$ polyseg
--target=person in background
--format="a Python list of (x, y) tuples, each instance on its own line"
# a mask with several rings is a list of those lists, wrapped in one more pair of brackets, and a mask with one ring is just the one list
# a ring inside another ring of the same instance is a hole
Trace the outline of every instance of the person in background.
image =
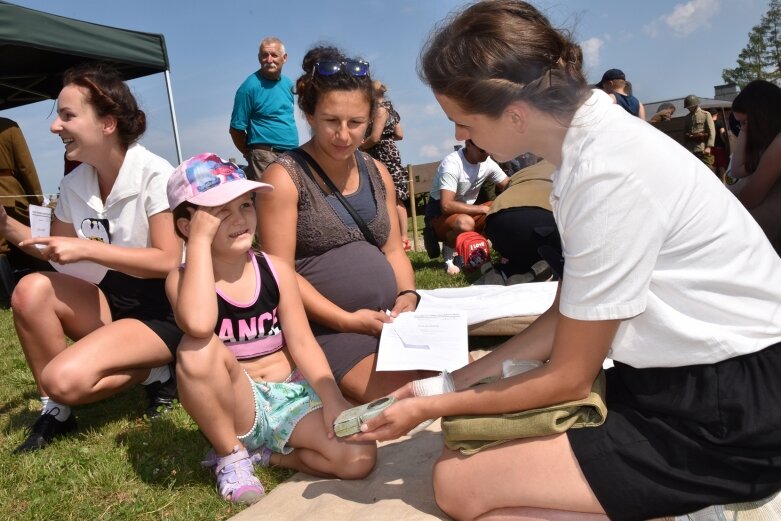
[[(358, 149), (365, 137), (375, 103), (368, 62), (347, 56), (332, 46), (317, 46), (308, 51), (302, 62), (303, 73), (296, 82), (298, 104), (310, 125), (312, 138), (300, 147), (281, 157), (264, 172), (262, 181), (274, 186), (274, 191), (258, 194), (259, 238), (264, 250), (295, 268), (305, 308), (314, 334), (344, 395), (354, 402), (364, 403), (383, 396), (425, 372), (411, 371), (376, 372), (375, 365), (380, 333), (384, 325), (400, 313), (414, 310), (419, 302), (411, 263), (403, 248), (398, 227), (395, 188), (385, 166)], [(353, 213), (340, 200), (337, 193), (347, 201)]]
[(715, 134), (714, 145), (711, 150), (714, 157), (714, 165), (715, 171), (718, 177), (723, 180), (725, 175), (729, 160), (728, 159), (727, 149), (728, 137), (726, 126), (721, 117), (722, 111), (718, 108), (712, 108), (707, 111), (711, 114), (714, 124)]
[(164, 187), (174, 167), (136, 143), (146, 128), (146, 118), (129, 89), (114, 69), (99, 65), (85, 65), (66, 71), (57, 101), (57, 116), (50, 129), (62, 139), (68, 158), (83, 163), (63, 179), (49, 237), (31, 237), (30, 228), (0, 210), (0, 235), (33, 256), (55, 263), (59, 272), (31, 273), (20, 280), (12, 296), (13, 318), (18, 337), (41, 396), (41, 413), (15, 453), (42, 449), (56, 437), (74, 432), (78, 427), (71, 406), (99, 401), (138, 383), (145, 385), (150, 402), (145, 412), (151, 417), (158, 415), (161, 407), (170, 407), (175, 396), (175, 380), (169, 368), (181, 336), (164, 290), (164, 277), (181, 262), (182, 244), (175, 234)]
[[(35, 166), (22, 130), (14, 120), (0, 117), (0, 203), (7, 215), (25, 225), (29, 225), (29, 205), (43, 205), (43, 194)], [(51, 269), (48, 264), (20, 250), (16, 245), (0, 237), (0, 307), (7, 309), (10, 304), (10, 298), (17, 280), (27, 272)]]
[(776, 250), (781, 256), (781, 88), (765, 80), (755, 80), (744, 87), (732, 103), (732, 113), (741, 126), (735, 145), (728, 176), (739, 181), (729, 187), (757, 221)]
[(234, 144), (248, 162), (247, 174), (250, 179), (257, 180), (268, 165), (282, 153), (298, 146), (298, 135), (294, 117), (293, 85), (290, 79), (282, 75), (282, 69), (287, 60), (287, 55), (284, 44), (277, 37), (267, 37), (261, 41), (258, 54), (260, 69), (252, 74), (241, 84), (235, 96), (229, 132)]
[(398, 215), (400, 231), (405, 252), (411, 249), (410, 240), (408, 236), (408, 218), (405, 201), (409, 200), (409, 174), (402, 164), (399, 151), (394, 141), (403, 140), (403, 131), (398, 113), (394, 108), (390, 100), (385, 97), (388, 88), (378, 80), (373, 80), (373, 86), (377, 100), (372, 121), (367, 131), (367, 136), (360, 148), (385, 165), (393, 179), (396, 196), (396, 208)]
[(646, 116), (644, 106), (639, 100), (626, 90), (627, 86), (626, 78), (624, 72), (618, 69), (609, 69), (603, 75), (599, 83), (597, 83), (597, 87), (605, 91), (615, 103), (631, 114), (644, 120)]
[(508, 285), (545, 280), (552, 276), (551, 269), (541, 252), (541, 248), (547, 245), (560, 255), (561, 249), (559, 238), (552, 212), (550, 200), (552, 185), (552, 175), (555, 168), (553, 164), (535, 157), (535, 162), (512, 175), (507, 188), (494, 200), (486, 217), (485, 235), (491, 242), (492, 247), (502, 256), (500, 262), (493, 265), (490, 271), (483, 270), (483, 276), (473, 284), (493, 284)]
[(320, 476), (361, 479), (372, 470), (377, 456), (374, 443), (357, 443), (335, 437), (333, 430), (336, 417), (351, 406), (340, 393), (321, 350), (308, 327), (294, 272), (285, 262), (253, 249), (256, 225), (255, 192), (272, 190), (272, 186), (248, 180), (237, 166), (209, 153), (195, 156), (180, 164), (168, 181), (168, 199), (173, 211), (177, 234), (187, 242), (185, 264), (168, 275), (166, 290), (184, 334), (177, 356), (178, 385), (182, 404), (214, 448), (204, 464), (214, 469), (221, 497), (234, 503), (256, 503), (264, 494), (264, 489), (253, 473), (253, 462), (265, 466), (280, 466)]
[[(471, 4), (437, 27), (422, 52), (418, 71), (455, 127), (456, 139), (470, 139), (501, 161), (529, 151), (555, 164), (551, 201), (563, 248), (563, 276), (552, 306), (529, 327), (483, 357), (451, 374), (457, 391), (414, 397), (415, 381), (394, 393), (398, 400), (362, 426), (357, 440), (393, 439), (428, 417), (471, 415), (483, 416), (531, 410), (588, 397), (608, 355), (615, 366), (605, 371), (607, 415), (603, 424), (499, 443), (469, 456), (445, 448), (433, 471), (434, 495), (439, 506), (454, 519), (644, 520), (685, 514), (708, 507), (713, 520), (719, 504), (763, 500), (781, 490), (781, 305), (781, 261), (743, 207), (697, 158), (642, 120), (616, 109), (606, 93), (588, 86), (570, 34), (556, 29), (533, 5), (517, 0), (494, 0)], [(527, 372), (498, 379), (504, 360), (546, 362)], [(490, 376), (494, 382), (472, 386)]]
[(653, 124), (662, 122), (663, 121), (670, 121), (672, 117), (676, 110), (675, 105), (669, 102), (665, 102), (660, 104), (657, 109), (656, 113), (652, 116), (649, 122)]
[(714, 170), (714, 158), (711, 150), (714, 145), (716, 133), (711, 114), (699, 107), (700, 101), (698, 97), (692, 94), (687, 96), (684, 100), (684, 107), (690, 112), (685, 116), (684, 133), (684, 141), (687, 149), (704, 163), (712, 170)]
[(443, 159), (435, 176), (426, 209), (425, 220), (424, 241), (430, 257), (437, 257), (432, 253), (438, 252), (438, 241), (445, 245), (442, 252), (445, 262), (445, 268), (449, 274), (456, 274), (461, 271), (454, 263), (456, 239), (460, 233), (471, 231), (482, 233), (485, 225), (485, 217), (491, 206), (491, 201), (475, 204), (482, 186), (487, 180), (495, 184), (497, 192), (501, 192), (509, 184), (509, 178), (487, 152), (470, 140), (466, 139), (464, 148), (451, 153)]

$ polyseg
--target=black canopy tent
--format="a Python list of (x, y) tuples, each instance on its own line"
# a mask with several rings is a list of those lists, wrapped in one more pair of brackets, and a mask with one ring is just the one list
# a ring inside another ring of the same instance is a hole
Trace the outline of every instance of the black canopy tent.
[(126, 80), (164, 72), (177, 155), (180, 163), (182, 158), (170, 79), (168, 58), (163, 35), (133, 31), (86, 22), (29, 9), (0, 0), (0, 110), (11, 108), (48, 99), (56, 98), (62, 86), (62, 74), (67, 68), (80, 63), (97, 60), (112, 63)]

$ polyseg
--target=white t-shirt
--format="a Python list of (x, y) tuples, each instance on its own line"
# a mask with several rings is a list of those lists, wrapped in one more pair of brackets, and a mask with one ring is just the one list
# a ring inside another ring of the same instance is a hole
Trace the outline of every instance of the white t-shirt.
[[(166, 191), (167, 181), (174, 168), (168, 161), (150, 152), (141, 145), (133, 144), (128, 149), (116, 180), (105, 203), (101, 200), (97, 172), (91, 165), (82, 163), (62, 180), (55, 215), (61, 222), (72, 223), (79, 238), (97, 240), (116, 245), (139, 248), (151, 247), (148, 217), (169, 209)], [(58, 270), (95, 283), (100, 282), (108, 270), (105, 266), (85, 261), (67, 265), (54, 265)]]
[(609, 356), (634, 367), (670, 367), (710, 363), (757, 351), (781, 341), (781, 262), (757, 223), (708, 168), (684, 148), (643, 120), (631, 116), (601, 91), (596, 91), (577, 112), (562, 146), (562, 167), (554, 173), (551, 202), (562, 239), (565, 264), (561, 288), (560, 311), (567, 317), (583, 320), (622, 319)]
[(468, 204), (474, 204), (479, 194), (482, 185), (488, 178), (495, 183), (501, 183), (507, 176), (493, 159), (488, 157), (486, 161), (477, 164), (473, 164), (466, 160), (463, 148), (448, 154), (440, 164), (430, 192), (430, 197), (436, 200), (440, 200), (440, 190), (444, 189), (454, 192), (456, 201)]

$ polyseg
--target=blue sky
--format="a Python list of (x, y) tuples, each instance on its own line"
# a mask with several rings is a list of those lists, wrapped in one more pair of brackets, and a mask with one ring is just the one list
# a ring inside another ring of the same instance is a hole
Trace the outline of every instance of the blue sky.
[[(370, 61), (373, 75), (389, 85), (388, 95), (401, 115), (406, 138), (398, 143), (404, 164), (437, 161), (453, 149), (453, 129), (429, 91), (416, 76), (416, 61), (421, 46), (434, 24), (465, 3), (459, 0), (294, 0), (270, 2), (261, 0), (136, 0), (121, 2), (101, 0), (10, 0), (20, 5), (77, 19), (141, 31), (164, 34), (170, 59), (172, 87), (184, 158), (207, 151), (241, 159), (227, 132), (235, 89), (258, 65), (256, 56), (259, 40), (273, 34), (285, 41), (289, 57), (283, 73), (294, 79), (301, 73), (300, 62), (307, 49), (321, 40), (332, 43)], [(694, 94), (713, 98), (713, 86), (721, 84), (721, 69), (734, 67), (738, 53), (748, 42), (748, 34), (768, 8), (768, 0), (655, 0), (651, 1), (585, 0), (540, 0), (533, 3), (547, 14), (556, 26), (569, 29), (584, 49), (586, 74), (595, 83), (607, 68), (621, 68), (632, 82), (636, 96), (646, 103)], [(17, 120), (27, 137), (45, 193), (56, 192), (62, 173), (62, 143), (47, 131), (54, 114), (54, 102), (43, 102), (0, 112), (2, 116)], [(163, 74), (129, 82), (148, 117), (149, 127), (141, 144), (177, 164)], [(303, 141), (308, 138), (308, 127), (299, 116), (299, 133)]]

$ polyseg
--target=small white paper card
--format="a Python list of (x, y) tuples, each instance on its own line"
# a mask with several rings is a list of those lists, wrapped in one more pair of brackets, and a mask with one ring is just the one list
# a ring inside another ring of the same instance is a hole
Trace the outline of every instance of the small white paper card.
[(443, 312), (425, 313), (407, 312), (396, 317), (393, 322), (384, 324), (380, 339), (377, 361), (377, 371), (417, 370), (454, 371), (468, 363), (468, 336), (466, 315), (462, 312)]
[[(46, 237), (50, 236), (51, 223), (52, 217), (52, 209), (48, 207), (44, 207), (36, 205), (29, 205), (29, 214), (31, 235), (33, 238), (38, 237)], [(39, 250), (45, 247), (42, 245), (35, 245)]]

